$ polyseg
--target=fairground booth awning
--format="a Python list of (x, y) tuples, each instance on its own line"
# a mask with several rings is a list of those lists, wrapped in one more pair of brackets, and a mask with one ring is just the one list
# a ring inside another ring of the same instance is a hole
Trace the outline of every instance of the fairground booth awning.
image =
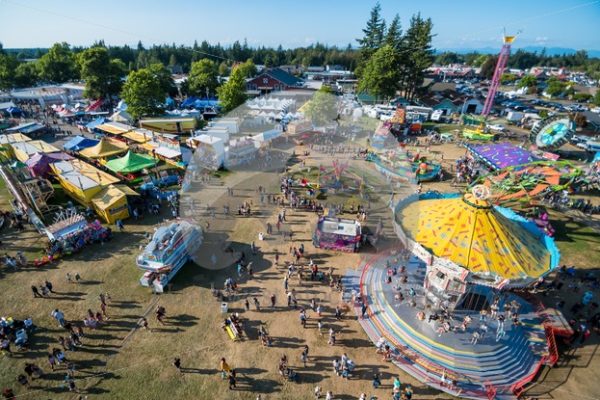
[(494, 280), (529, 281), (539, 278), (557, 267), (559, 260), (559, 252), (552, 238), (545, 235), (536, 225), (506, 208), (491, 205), (488, 200), (484, 200), (470, 193), (463, 196), (457, 195), (444, 195), (430, 192), (417, 197), (409, 201), (405, 200), (397, 205), (395, 219), (400, 228), (409, 239), (417, 243), (434, 256), (441, 258), (465, 269), (478, 276)]
[(31, 138), (21, 133), (13, 133), (9, 134), (4, 134), (0, 135), (0, 145), (8, 144), (12, 143), (23, 142), (31, 141)]
[(37, 153), (48, 153), (59, 152), (60, 150), (53, 146), (43, 141), (39, 140), (33, 140), (31, 141), (12, 143), (11, 144), (15, 157), (20, 161), (25, 162), (32, 156)]
[(120, 219), (125, 219), (129, 217), (129, 212), (127, 198), (128, 195), (138, 196), (136, 192), (124, 185), (110, 185), (95, 195), (91, 202), (97, 213), (106, 221), (111, 224)]
[(483, 162), (494, 169), (501, 169), (512, 166), (527, 164), (539, 160), (531, 152), (509, 143), (489, 143), (491, 144), (475, 145), (466, 145), (466, 147), (475, 158)]
[(156, 165), (156, 161), (150, 156), (136, 153), (129, 151), (125, 156), (108, 161), (105, 166), (110, 170), (117, 173), (125, 174), (138, 172), (146, 168), (150, 168)]
[(107, 118), (102, 117), (98, 117), (98, 118), (92, 121), (85, 125), (86, 128), (91, 131), (101, 125), (105, 123), (106, 119)]
[(68, 151), (80, 151), (86, 148), (96, 146), (100, 141), (96, 139), (87, 138), (83, 136), (76, 136), (70, 140), (63, 145), (63, 148)]
[(115, 135), (120, 135), (130, 131), (134, 129), (134, 127), (120, 122), (109, 122), (100, 124), (95, 127), (96, 129), (101, 131), (107, 133)]
[(26, 123), (10, 128), (6, 129), (6, 133), (12, 133), (17, 132), (25, 134), (32, 134), (41, 130), (45, 129), (45, 126), (36, 122), (29, 122), (31, 123)]
[(80, 151), (81, 155), (87, 158), (94, 159), (104, 158), (125, 153), (128, 149), (126, 144), (115, 140), (111, 140), (106, 138), (102, 138), (98, 144), (92, 147), (88, 147)]
[(51, 164), (51, 169), (67, 194), (82, 204), (89, 205), (93, 197), (105, 187), (112, 184), (118, 183), (119, 179), (107, 173), (102, 171), (87, 163), (78, 159), (74, 159), (66, 161), (61, 161)]
[(33, 176), (43, 176), (47, 175), (50, 171), (50, 164), (52, 164), (61, 161), (70, 160), (74, 157), (62, 152), (57, 152), (55, 153), (37, 153), (27, 160), (25, 163)]

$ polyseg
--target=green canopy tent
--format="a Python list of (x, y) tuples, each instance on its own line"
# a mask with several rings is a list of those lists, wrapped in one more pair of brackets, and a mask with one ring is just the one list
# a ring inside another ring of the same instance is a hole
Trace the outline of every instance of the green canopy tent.
[(120, 158), (115, 159), (108, 161), (105, 165), (108, 169), (116, 173), (125, 174), (138, 172), (146, 168), (149, 168), (155, 166), (157, 162), (150, 156), (141, 154), (133, 153), (132, 151), (128, 151), (126, 155)]

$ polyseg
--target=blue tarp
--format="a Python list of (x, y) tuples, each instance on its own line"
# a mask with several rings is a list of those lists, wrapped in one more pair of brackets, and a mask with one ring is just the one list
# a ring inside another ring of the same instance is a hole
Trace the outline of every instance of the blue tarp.
[(87, 129), (92, 130), (98, 126), (104, 123), (107, 120), (103, 117), (100, 117), (92, 121), (85, 125)]
[(197, 97), (192, 96), (187, 98), (181, 103), (181, 107), (183, 108), (196, 107), (198, 108), (203, 107), (217, 107), (219, 104), (218, 100), (214, 99), (201, 99)]
[(99, 143), (99, 140), (87, 138), (82, 136), (77, 136), (72, 139), (63, 145), (63, 148), (68, 151), (79, 151), (86, 148), (94, 146)]
[(23, 112), (22, 111), (19, 107), (9, 107), (6, 111), (10, 114), (14, 116), (15, 115), (19, 115)]

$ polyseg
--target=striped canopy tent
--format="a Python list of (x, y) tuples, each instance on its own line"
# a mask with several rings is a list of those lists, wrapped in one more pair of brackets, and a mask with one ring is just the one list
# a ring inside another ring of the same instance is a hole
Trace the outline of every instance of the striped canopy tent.
[(552, 238), (545, 235), (534, 223), (523, 218), (509, 209), (491, 205), (488, 200), (477, 197), (470, 193), (463, 196), (426, 193), (420, 196), (419, 200), (399, 203), (396, 209), (396, 222), (407, 237), (421, 246), (435, 257), (443, 259), (469, 271), (471, 275), (494, 281), (530, 282), (545, 275), (556, 267), (559, 261), (559, 252)]
[(93, 159), (97, 159), (104, 158), (124, 153), (128, 150), (127, 145), (121, 142), (115, 141), (110, 140), (106, 138), (102, 138), (99, 143), (94, 146), (86, 148), (82, 150), (78, 153), (87, 158)]

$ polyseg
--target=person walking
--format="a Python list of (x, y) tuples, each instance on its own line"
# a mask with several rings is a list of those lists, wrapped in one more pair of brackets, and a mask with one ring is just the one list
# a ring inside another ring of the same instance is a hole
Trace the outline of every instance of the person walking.
[(144, 329), (145, 330), (152, 332), (152, 331), (149, 327), (148, 321), (147, 318), (143, 317), (142, 316), (138, 323), (138, 325)]
[(157, 306), (156, 312), (155, 313), (157, 321), (162, 325), (165, 325), (165, 323), (163, 320), (166, 314), (166, 311), (164, 307), (162, 306)]
[(232, 390), (236, 388), (236, 378), (234, 374), (234, 371), (233, 371), (229, 374), (228, 378), (229, 390)]
[(49, 292), (54, 294), (53, 290), (53, 286), (52, 283), (47, 280), (45, 280), (44, 285), (47, 289)]
[(476, 345), (478, 341), (480, 338), (480, 333), (478, 331), (474, 331), (472, 336), (471, 343), (472, 345)]
[(181, 363), (181, 359), (179, 357), (175, 357), (172, 363), (172, 364), (178, 371), (179, 373), (183, 375)]
[(64, 329), (65, 323), (64, 315), (59, 309), (55, 309), (51, 314), (52, 317), (59, 323), (60, 327), (63, 327)]
[(307, 367), (308, 355), (307, 351), (304, 348), (303, 351), (301, 353), (300, 359), (303, 364), (303, 365), (305, 368)]
[(219, 370), (220, 370), (223, 378), (227, 377), (227, 375), (230, 371), (231, 373), (231, 368), (224, 357), (220, 359)]
[(32, 285), (31, 288), (32, 294), (33, 292), (33, 297), (35, 298), (39, 297), (43, 297), (39, 292), (38, 288), (34, 285)]

